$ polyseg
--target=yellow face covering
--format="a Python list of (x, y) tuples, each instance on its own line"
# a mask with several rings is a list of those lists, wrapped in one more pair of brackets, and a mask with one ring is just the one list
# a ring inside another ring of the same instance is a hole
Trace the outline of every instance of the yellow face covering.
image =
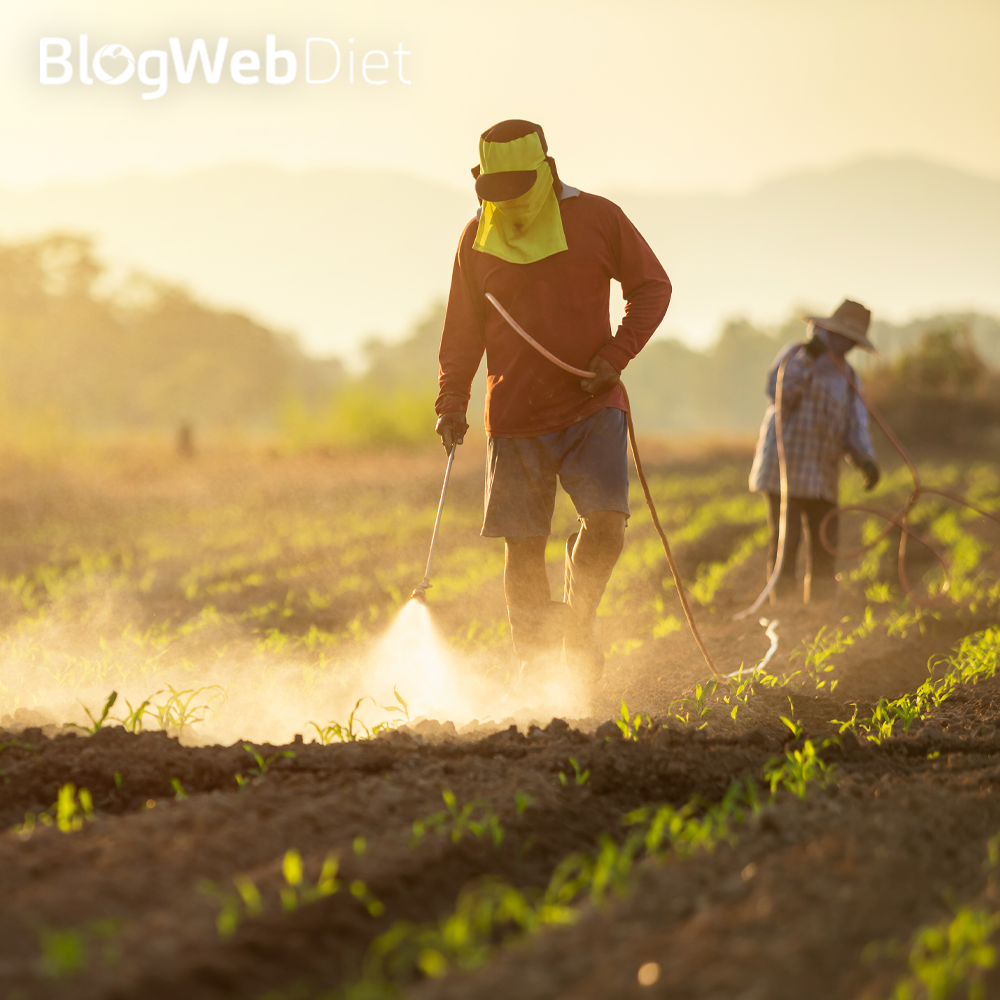
[(527, 264), (568, 249), (562, 223), (559, 202), (554, 190), (552, 173), (537, 133), (533, 133), (510, 142), (494, 143), (480, 140), (480, 167), (483, 174), (511, 171), (535, 170), (537, 174), (535, 182), (528, 192), (518, 198), (496, 203), (483, 202), (478, 228), (473, 247), (513, 263)]

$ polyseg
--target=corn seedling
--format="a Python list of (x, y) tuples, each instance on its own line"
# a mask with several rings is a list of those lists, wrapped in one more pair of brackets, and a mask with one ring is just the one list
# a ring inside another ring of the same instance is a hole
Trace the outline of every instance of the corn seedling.
[(517, 815), (523, 814), (527, 808), (531, 805), (534, 800), (532, 796), (520, 789), (516, 789), (515, 796), (516, 811)]
[(787, 752), (784, 760), (773, 758), (764, 767), (764, 777), (769, 783), (772, 796), (782, 786), (800, 799), (805, 799), (810, 782), (818, 782), (822, 788), (832, 780), (835, 766), (826, 764), (818, 755), (811, 740), (806, 740), (802, 750), (792, 750)]
[(637, 857), (645, 850), (655, 855), (664, 844), (682, 856), (700, 849), (711, 850), (720, 840), (732, 840), (731, 825), (759, 808), (754, 782), (735, 782), (721, 803), (703, 810), (703, 816), (696, 818), (694, 802), (680, 810), (652, 807), (629, 814), (624, 821), (635, 827), (621, 845), (605, 833), (593, 854), (574, 853), (560, 861), (543, 893), (521, 891), (493, 877), (474, 882), (461, 891), (453, 913), (432, 924), (397, 923), (372, 943), (365, 958), (363, 978), (345, 991), (345, 1000), (361, 1000), (396, 995), (398, 985), (408, 981), (416, 969), (431, 978), (439, 978), (452, 969), (470, 970), (483, 966), (494, 953), (498, 944), (519, 935), (534, 933), (547, 926), (572, 924), (581, 912), (572, 905), (584, 897), (599, 905), (609, 894), (626, 892)]
[[(633, 719), (631, 717), (626, 703), (623, 698), (621, 705), (621, 716), (619, 720), (616, 720), (616, 724), (625, 739), (636, 741), (638, 740), (641, 727), (643, 723), (643, 716), (638, 712)], [(645, 724), (648, 728), (652, 728), (652, 722), (648, 714), (645, 718)]]
[(203, 880), (198, 883), (198, 891), (203, 895), (214, 898), (218, 903), (220, 908), (215, 921), (219, 937), (225, 940), (232, 937), (236, 932), (243, 918), (243, 914), (238, 896), (222, 888), (216, 883), (210, 880)]
[(248, 769), (248, 773), (254, 777), (263, 778), (266, 774), (272, 764), (277, 760), (283, 758), (295, 758), (295, 751), (279, 751), (267, 757), (263, 756), (254, 749), (251, 745), (244, 743), (242, 747), (244, 751), (251, 755), (255, 762), (255, 766)]
[(65, 834), (81, 830), (85, 821), (91, 821), (94, 817), (93, 801), (90, 792), (82, 787), (78, 794), (74, 783), (67, 783), (60, 787), (57, 800), (50, 809), (39, 814), (26, 813), (24, 823), (13, 827), (13, 833), (24, 840), (29, 839), (39, 823), (44, 826), (50, 827), (54, 826)]
[[(225, 689), (218, 685), (210, 685), (195, 689), (178, 690), (167, 684), (170, 696), (163, 704), (156, 704), (146, 711), (155, 716), (160, 729), (169, 732), (173, 732), (180, 738), (187, 728), (202, 722), (213, 712), (212, 700), (226, 701)], [(196, 699), (207, 692), (213, 692), (205, 702), (196, 703)]]
[(86, 726), (71, 722), (68, 725), (82, 730), (89, 735), (95, 735), (103, 726), (108, 717), (110, 711), (117, 699), (117, 692), (112, 690), (105, 703), (103, 709), (99, 717), (95, 718), (88, 707), (80, 703), (91, 722), (91, 726)]
[(39, 944), (41, 952), (39, 964), (42, 975), (55, 980), (70, 978), (83, 971), (87, 966), (91, 945), (97, 942), (103, 942), (100, 952), (101, 965), (107, 966), (114, 965), (120, 958), (120, 950), (114, 939), (120, 934), (120, 923), (112, 918), (90, 922), (75, 928), (58, 929), (43, 927), (39, 929)]
[[(413, 822), (410, 844), (411, 848), (417, 847), (428, 833), (443, 834), (448, 833), (452, 841), (457, 844), (467, 830), (479, 840), (488, 833), (496, 848), (500, 846), (504, 837), (504, 831), (498, 817), (487, 804), (477, 801), (471, 801), (459, 807), (455, 795), (448, 788), (441, 793), (447, 809)], [(480, 818), (473, 818), (477, 810), (481, 811)]]
[(373, 942), (366, 956), (363, 979), (345, 991), (345, 1000), (354, 1000), (395, 994), (394, 984), (405, 981), (414, 969), (431, 978), (439, 978), (452, 969), (472, 970), (485, 964), (494, 952), (498, 941), (520, 934), (535, 932), (543, 926), (572, 923), (577, 913), (567, 906), (550, 901), (549, 893), (535, 901), (503, 881), (489, 877), (469, 885), (460, 893), (454, 912), (434, 923), (418, 925), (400, 921)]
[[(343, 743), (352, 742), (363, 739), (370, 739), (380, 731), (391, 728), (388, 722), (378, 724), (370, 729), (360, 720), (356, 720), (356, 713), (363, 702), (368, 701), (377, 704), (374, 699), (369, 696), (365, 696), (358, 699), (348, 718), (346, 726), (333, 721), (322, 727), (314, 722), (308, 723), (317, 730), (322, 745), (328, 745), (336, 740)], [(408, 720), (408, 712), (405, 708), (405, 702), (396, 694), (397, 699), (402, 703)], [(394, 707), (390, 707), (385, 710), (396, 711), (401, 710)], [(355, 724), (360, 728), (355, 730)]]
[[(583, 771), (574, 757), (570, 757), (569, 761), (573, 769), (575, 777), (575, 784), (578, 786), (585, 784), (589, 779), (590, 773), (589, 769)], [(560, 770), (559, 775), (560, 784), (565, 787), (568, 783), (567, 775), (564, 771)]]
[(128, 711), (123, 718), (113, 720), (120, 722), (127, 732), (137, 734), (141, 732), (143, 727), (143, 719), (146, 714), (154, 714), (149, 712), (149, 706), (152, 702), (152, 699), (160, 695), (163, 691), (158, 691), (140, 703), (134, 710), (130, 703), (126, 699), (126, 704)]
[(170, 783), (175, 793), (175, 798), (179, 801), (187, 800), (189, 797), (185, 791), (182, 784), (178, 778), (175, 777), (170, 779)]
[(996, 964), (997, 950), (990, 942), (1000, 924), (1000, 915), (983, 908), (974, 909), (966, 906), (959, 909), (950, 922), (920, 928), (913, 937), (909, 957), (910, 974), (896, 984), (891, 1000), (944, 1000), (955, 995), (963, 987), (970, 1000), (982, 1000), (986, 996), (982, 976)]
[(781, 721), (790, 731), (794, 739), (797, 740), (801, 738), (803, 734), (803, 728), (801, 724), (798, 720), (792, 720), (784, 716), (780, 716)]
[(383, 705), (382, 708), (388, 712), (399, 712), (403, 713), (407, 723), (411, 720), (410, 719), (407, 702), (402, 698), (394, 685), (393, 694), (399, 706), (389, 706)]
[(831, 720), (831, 725), (837, 725), (839, 734), (842, 734), (849, 729), (856, 737), (858, 734), (857, 727), (858, 707), (856, 703), (852, 703), (854, 708), (854, 712), (850, 720), (839, 720), (835, 719)]

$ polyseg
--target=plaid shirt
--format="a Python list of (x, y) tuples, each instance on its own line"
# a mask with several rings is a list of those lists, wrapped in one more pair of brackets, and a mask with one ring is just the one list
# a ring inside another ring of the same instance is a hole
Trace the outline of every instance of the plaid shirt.
[[(790, 496), (821, 499), (838, 503), (839, 460), (846, 454), (857, 462), (875, 459), (869, 434), (867, 412), (861, 400), (825, 354), (816, 361), (799, 349), (786, 365), (783, 387), (783, 428)], [(781, 349), (768, 375), (766, 393), (770, 403), (763, 420), (749, 482), (751, 491), (779, 494), (780, 482), (775, 429), (775, 399), (778, 368), (784, 357), (797, 349), (794, 344)], [(847, 366), (858, 383), (857, 375)]]

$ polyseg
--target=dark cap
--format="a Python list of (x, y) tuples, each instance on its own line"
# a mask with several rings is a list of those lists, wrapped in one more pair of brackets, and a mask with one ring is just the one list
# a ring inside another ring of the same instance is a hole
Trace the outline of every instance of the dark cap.
[[(481, 200), (495, 203), (515, 199), (527, 193), (534, 184), (537, 177), (537, 170), (504, 171), (487, 174), (482, 174), (478, 165), (471, 170), (475, 181), (476, 193)], [(526, 120), (512, 119), (499, 122), (481, 134), (481, 139), (487, 142), (498, 143), (510, 142), (533, 133), (538, 133), (543, 152), (547, 154), (547, 143), (541, 126)], [(557, 182), (554, 161), (546, 156)]]

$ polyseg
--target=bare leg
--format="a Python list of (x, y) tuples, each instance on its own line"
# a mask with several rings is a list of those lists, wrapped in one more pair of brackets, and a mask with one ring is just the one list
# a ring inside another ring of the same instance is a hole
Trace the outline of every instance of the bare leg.
[(595, 684), (603, 673), (604, 655), (597, 636), (596, 623), (597, 609), (611, 574), (624, 545), (626, 514), (616, 511), (596, 511), (583, 516), (581, 530), (567, 542), (565, 600), (569, 607), (569, 620), (567, 624), (564, 647), (568, 664), (582, 679)]
[(514, 648), (520, 664), (520, 677), (526, 673), (536, 675), (545, 668), (546, 663), (557, 658), (563, 635), (565, 608), (563, 604), (552, 602), (549, 583), (545, 565), (545, 551), (547, 536), (521, 538), (506, 538), (504, 582), (505, 594)]
[(547, 603), (551, 597), (544, 559), (547, 536), (520, 538), (505, 538), (504, 590), (507, 605), (520, 607)]

